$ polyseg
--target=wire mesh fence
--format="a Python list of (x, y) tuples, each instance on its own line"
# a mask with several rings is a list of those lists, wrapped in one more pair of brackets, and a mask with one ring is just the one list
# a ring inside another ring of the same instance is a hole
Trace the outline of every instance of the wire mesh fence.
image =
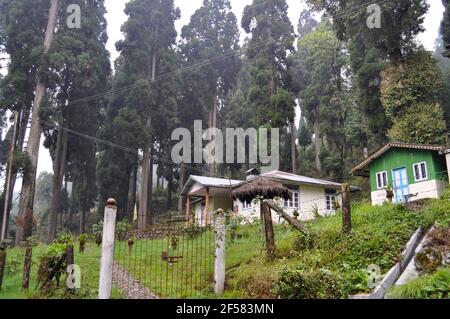
[[(55, 297), (97, 299), (99, 275), (101, 248), (93, 242), (86, 243), (84, 251), (79, 250), (79, 242), (73, 242), (74, 252), (72, 262), (75, 266), (73, 272), (69, 273), (66, 272), (68, 264), (65, 244), (45, 245), (37, 245), (32, 247), (31, 265), (29, 273), (28, 287), (22, 285), (26, 276), (25, 267), (26, 253), (27, 247), (19, 247), (9, 248), (5, 250), (6, 254), (2, 285), (0, 292), (0, 299), (11, 298), (50, 298)], [(120, 293), (113, 293), (113, 296), (120, 296)], [(72, 285), (68, 286), (68, 277)], [(60, 265), (56, 264), (61, 261)], [(72, 287), (77, 289), (70, 289)]]
[(208, 220), (203, 214), (196, 220), (189, 222), (182, 216), (172, 216), (154, 225), (144, 232), (133, 232), (124, 240), (116, 240), (115, 247), (113, 277), (114, 284), (125, 294), (127, 298), (136, 299), (171, 298), (193, 298), (207, 295), (212, 293), (215, 242), (214, 225), (215, 221), (213, 217)]

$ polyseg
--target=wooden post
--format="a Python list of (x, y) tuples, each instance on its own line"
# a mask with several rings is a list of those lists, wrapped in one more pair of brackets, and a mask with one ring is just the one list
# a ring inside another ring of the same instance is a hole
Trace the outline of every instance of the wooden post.
[[(210, 197), (209, 192), (209, 187), (206, 187), (205, 190), (205, 209), (204, 213), (205, 217), (204, 220), (205, 224), (204, 226), (210, 225), (209, 224), (209, 201)], [(200, 226), (202, 226), (201, 224)]]
[(267, 256), (272, 259), (275, 255), (275, 249), (276, 251), (275, 243), (273, 225), (272, 218), (270, 210), (268, 203), (262, 200), (261, 203), (261, 214), (263, 217), (263, 222), (266, 242), (266, 246)]
[(0, 245), (0, 293), (1, 291), (3, 279), (4, 270), (6, 263), (6, 247), (5, 247), (2, 245)]
[[(74, 265), (74, 246), (72, 245), (67, 245), (66, 250), (66, 258), (67, 272), (67, 276), (66, 283), (69, 279), (69, 276), (72, 274), (69, 274), (69, 269), (72, 269), (71, 265)], [(68, 284), (67, 287), (67, 291), (69, 292), (73, 292), (73, 289), (70, 288)]]
[(292, 226), (301, 232), (305, 234), (307, 234), (306, 230), (300, 222), (300, 221), (295, 218), (290, 216), (285, 212), (283, 208), (279, 207), (277, 207), (275, 203), (272, 201), (266, 201), (266, 202), (269, 206), (269, 207), (278, 213)]
[(30, 276), (31, 267), (32, 259), (32, 247), (27, 247), (26, 250), (24, 264), (23, 273), (22, 288), (26, 290), (28, 290), (29, 286)]
[(215, 241), (216, 245), (215, 257), (214, 270), (214, 283), (215, 281), (214, 291), (216, 295), (220, 295), (224, 292), (225, 284), (225, 249), (226, 229), (224, 212), (222, 209), (218, 209), (216, 213), (215, 227), (216, 231)]
[(117, 211), (116, 202), (114, 199), (110, 198), (107, 202), (107, 206), (105, 208), (103, 229), (101, 259), (100, 268), (99, 291), (98, 299), (110, 299), (112, 286), (113, 257), (114, 251), (115, 232), (116, 216)]
[(351, 216), (350, 195), (350, 189), (349, 184), (345, 183), (342, 186), (342, 230), (344, 234), (349, 234), (351, 231)]
[(74, 246), (72, 245), (67, 245), (66, 250), (66, 260), (67, 266), (75, 264), (74, 263)]

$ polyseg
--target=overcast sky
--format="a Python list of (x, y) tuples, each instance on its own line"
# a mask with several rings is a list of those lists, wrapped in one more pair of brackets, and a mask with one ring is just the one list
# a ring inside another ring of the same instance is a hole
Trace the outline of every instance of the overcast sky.
[[(111, 54), (112, 61), (119, 55), (115, 49), (115, 43), (124, 37), (120, 31), (121, 26), (126, 20), (126, 16), (123, 11), (128, 0), (106, 0), (108, 29), (109, 40), (107, 46)], [(438, 36), (438, 32), (444, 9), (441, 2), (437, 0), (427, 0), (430, 5), (430, 9), (426, 17), (424, 25), (426, 32), (418, 36), (418, 41), (424, 45), (429, 50), (434, 50), (435, 42)], [(175, 4), (181, 9), (181, 18), (176, 23), (176, 27), (179, 33), (182, 26), (188, 23), (191, 15), (201, 6), (203, 0), (175, 0)], [(287, 0), (289, 7), (289, 16), (294, 27), (296, 29), (300, 13), (304, 7), (303, 0)], [(48, 150), (41, 146), (38, 168), (38, 173), (44, 171), (52, 172), (52, 165)], [(252, 0), (231, 0), (231, 4), (240, 24), (240, 21), (244, 7), (252, 2)], [(16, 191), (20, 191), (20, 183), (16, 183)], [(241, 39), (246, 36), (245, 32), (241, 29)]]

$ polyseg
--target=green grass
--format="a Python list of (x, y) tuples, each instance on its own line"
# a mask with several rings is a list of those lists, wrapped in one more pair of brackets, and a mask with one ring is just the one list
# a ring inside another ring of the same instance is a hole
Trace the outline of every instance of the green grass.
[[(306, 238), (289, 227), (277, 226), (275, 234), (278, 257), (271, 261), (265, 260), (264, 255), (254, 254), (260, 251), (263, 244), (257, 229), (253, 231), (243, 230), (251, 236), (241, 240), (249, 242), (247, 244), (237, 242), (227, 250), (227, 258), (233, 261), (233, 268), (227, 267), (227, 288), (226, 297), (260, 298), (258, 297), (275, 298), (280, 297), (285, 298), (346, 298), (351, 294), (369, 292), (367, 268), (372, 264), (378, 265), (385, 274), (398, 260), (408, 240), (419, 226), (430, 227), (435, 221), (449, 227), (450, 200), (432, 200), (421, 212), (416, 213), (389, 205), (374, 207), (368, 204), (356, 205), (352, 208), (352, 233), (348, 236), (341, 235), (342, 218), (340, 214), (306, 223), (310, 237)], [(240, 248), (240, 245), (253, 245), (252, 253)], [(241, 230), (257, 226), (241, 226)]]
[[(212, 290), (215, 244), (214, 240), (215, 236), (213, 231), (209, 230), (192, 239), (185, 236), (179, 236), (176, 247), (170, 247), (170, 242), (169, 238), (148, 240), (137, 240), (130, 250), (127, 241), (116, 241), (115, 256), (115, 262), (122, 266), (129, 272), (154, 294), (161, 298), (196, 298), (209, 296)], [(180, 257), (176, 263), (171, 264), (167, 261), (162, 259), (163, 252), (167, 252), (169, 256), (173, 256)]]
[[(37, 281), (37, 273), (39, 261), (39, 257), (47, 246), (41, 245), (33, 247), (32, 266), (30, 278), (30, 286), (28, 291), (22, 290), (23, 265), (25, 252), (25, 248), (16, 248), (7, 250), (7, 269), (9, 269), (4, 275), (2, 289), (0, 293), (0, 299), (24, 299), (31, 298), (35, 299), (46, 298), (73, 298), (96, 299), (98, 293), (100, 248), (94, 243), (87, 243), (85, 253), (81, 254), (78, 250), (78, 243), (75, 244), (74, 263), (80, 266), (81, 274), (81, 288), (73, 295), (65, 293), (65, 287), (66, 275), (61, 276), (60, 285), (59, 289), (56, 289), (49, 294), (43, 294), (39, 289)], [(122, 294), (114, 287), (112, 294), (112, 298), (121, 298)], [(11, 266), (18, 265), (15, 267)]]
[[(306, 237), (288, 225), (275, 225), (276, 259), (266, 260), (259, 222), (239, 226), (236, 231), (238, 237), (232, 242), (229, 233), (227, 237), (226, 260), (226, 285), (225, 298), (346, 298), (350, 294), (369, 291), (367, 284), (367, 266), (377, 264), (385, 274), (397, 261), (407, 241), (419, 226), (429, 227), (436, 222), (441, 226), (450, 227), (450, 199), (431, 200), (421, 212), (415, 213), (390, 205), (374, 207), (368, 204), (354, 205), (352, 209), (352, 234), (344, 237), (341, 230), (342, 218), (340, 214), (305, 223), (310, 236)], [(151, 291), (162, 298), (215, 298), (213, 291), (213, 267), (215, 244), (213, 231), (209, 230), (194, 238), (178, 237), (176, 248), (170, 246), (170, 239), (137, 240), (130, 250), (126, 241), (116, 241), (115, 260)], [(3, 287), (0, 298), (97, 298), (100, 249), (95, 243), (88, 243), (84, 254), (79, 254), (77, 243), (75, 247), (75, 261), (82, 269), (82, 289), (72, 296), (66, 294), (63, 288), (57, 290), (50, 295), (44, 295), (35, 289), (38, 259), (45, 246), (36, 246), (33, 251), (33, 262), (30, 289), (25, 293), (21, 288), (24, 248), (8, 249), (7, 264), (12, 266), (16, 260), (17, 268), (5, 273)], [(417, 287), (427, 285), (429, 278), (421, 279), (397, 295), (402, 297), (416, 296)], [(170, 256), (180, 256), (179, 262), (172, 265), (161, 259), (163, 251)], [(124, 298), (122, 293), (114, 288), (112, 298)], [(64, 275), (60, 286), (66, 285)]]
[(394, 286), (389, 292), (387, 298), (396, 299), (441, 299), (443, 298), (450, 299), (450, 267), (446, 267), (438, 270), (433, 275), (425, 275), (400, 286)]

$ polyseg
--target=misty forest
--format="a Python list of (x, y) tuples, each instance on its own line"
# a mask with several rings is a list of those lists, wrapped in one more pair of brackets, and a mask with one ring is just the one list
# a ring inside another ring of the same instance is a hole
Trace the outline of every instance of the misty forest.
[[(369, 29), (367, 7), (372, 0), (306, 0), (308, 9), (302, 10), (299, 21), (290, 21), (286, 0), (255, 0), (245, 8), (242, 16), (235, 16), (229, 0), (205, 0), (178, 33), (174, 25), (181, 13), (172, 0), (131, 0), (125, 6), (126, 21), (122, 26), (123, 39), (115, 44), (119, 55), (111, 67), (110, 54), (106, 47), (108, 41), (105, 0), (0, 0), (0, 126), (3, 132), (0, 143), (0, 171), (3, 184), (10, 169), (9, 185), (1, 188), (0, 217), (6, 211), (7, 235), (18, 243), (31, 236), (48, 243), (60, 232), (83, 234), (102, 218), (106, 200), (111, 197), (117, 199), (118, 219), (132, 223), (135, 210), (146, 219), (138, 219), (137, 227), (145, 228), (161, 215), (184, 210), (184, 200), (178, 195), (190, 174), (239, 179), (245, 179), (245, 172), (254, 166), (248, 159), (242, 164), (212, 164), (174, 163), (171, 158), (173, 130), (180, 127), (193, 130), (194, 120), (201, 120), (204, 128), (280, 128), (280, 170), (342, 183), (347, 181), (368, 191), (369, 181), (350, 175), (350, 169), (389, 141), (441, 145), (446, 145), (450, 123), (450, 60), (442, 55), (450, 39), (450, 1), (442, 0), (445, 10), (435, 51), (430, 53), (417, 40), (417, 35), (424, 31), (424, 18), (430, 8), (425, 0), (380, 1), (382, 27)], [(41, 142), (50, 151), (54, 171), (36, 174)], [(69, 4), (79, 4), (82, 12), (82, 28), (72, 28), (66, 23)]]

